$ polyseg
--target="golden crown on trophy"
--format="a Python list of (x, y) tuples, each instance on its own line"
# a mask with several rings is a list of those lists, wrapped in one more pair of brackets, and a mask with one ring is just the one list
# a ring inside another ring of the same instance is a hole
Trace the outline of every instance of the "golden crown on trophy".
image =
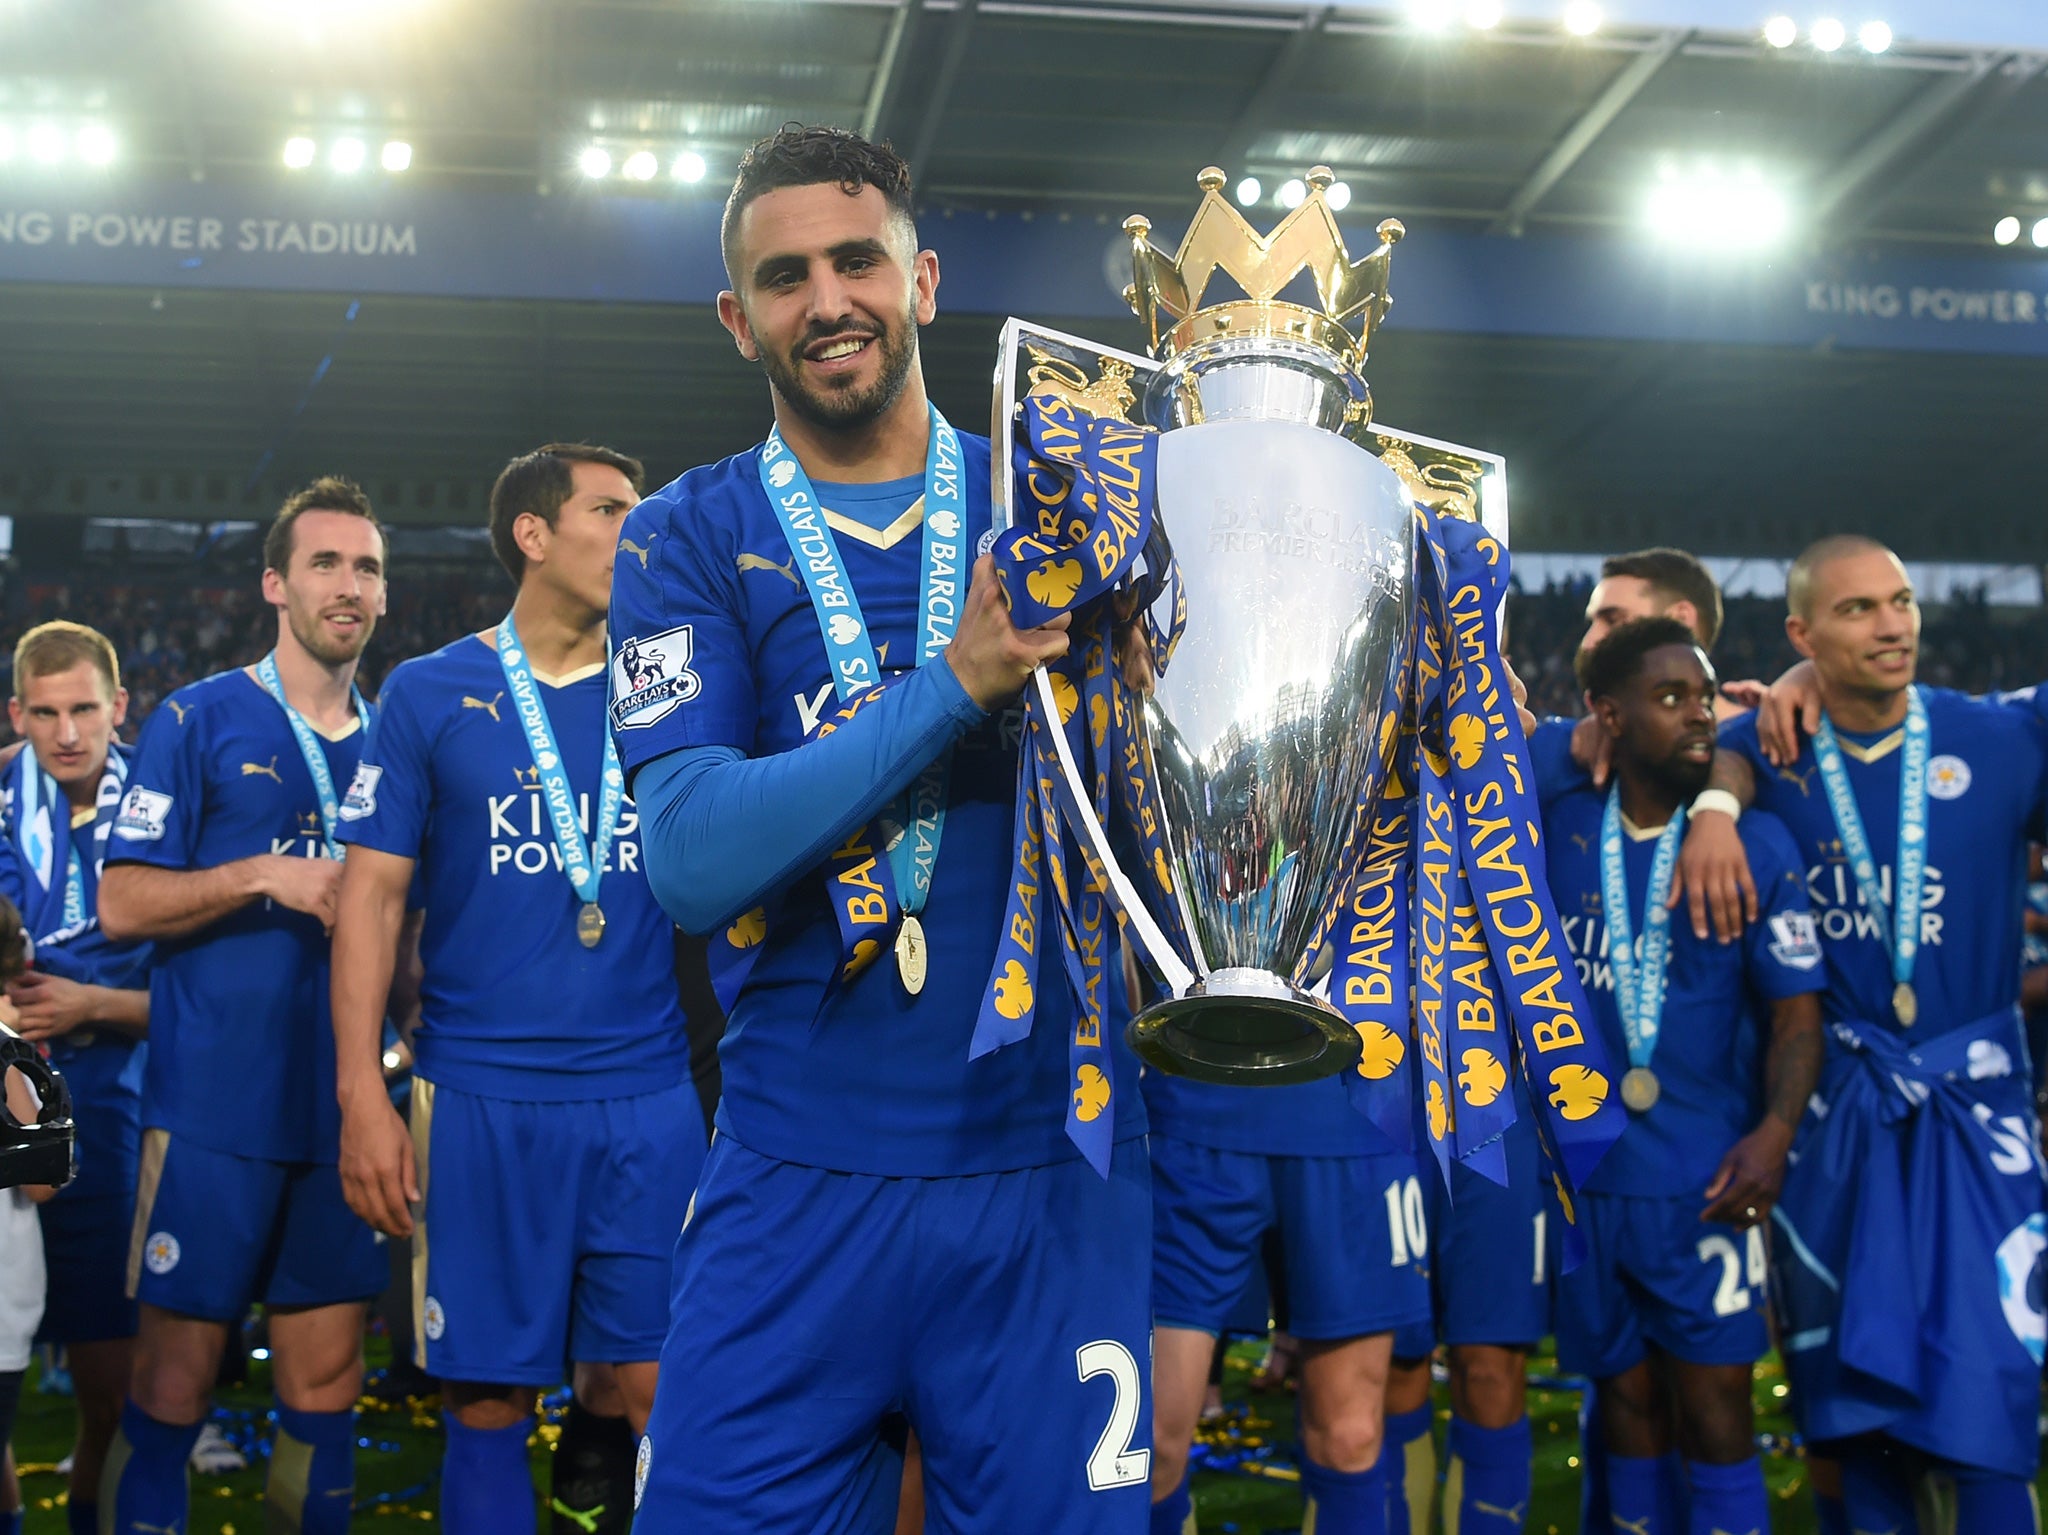
[[(1124, 295), (1144, 325), (1151, 355), (1165, 362), (1200, 341), (1234, 337), (1291, 339), (1332, 352), (1353, 372), (1362, 365), (1373, 334), (1389, 308), (1388, 275), (1392, 248), (1406, 233), (1400, 221), (1389, 218), (1378, 224), (1379, 247), (1353, 263), (1325, 193), (1335, 177), (1329, 167), (1317, 164), (1306, 173), (1307, 196), (1267, 235), (1261, 236), (1224, 197), (1225, 171), (1205, 166), (1196, 179), (1205, 194), (1176, 253), (1170, 257), (1149, 242), (1150, 220), (1134, 214), (1122, 226), (1131, 236), (1135, 279)], [(1219, 269), (1236, 281), (1247, 297), (1203, 308), (1201, 303), (1212, 275)], [(1322, 309), (1277, 300), (1277, 296), (1305, 269), (1310, 274)], [(1360, 333), (1354, 336), (1344, 322), (1363, 313)]]

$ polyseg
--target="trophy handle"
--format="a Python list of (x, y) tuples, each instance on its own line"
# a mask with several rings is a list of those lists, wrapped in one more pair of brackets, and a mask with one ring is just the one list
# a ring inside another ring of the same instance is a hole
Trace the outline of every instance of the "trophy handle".
[[(1066, 794), (1064, 809), (1088, 843), (1097, 865), (1104, 870), (1118, 904), (1135, 931), (1150, 960), (1174, 997), (1186, 996), (1197, 977), (1177, 953), (1152, 916), (1137, 889), (1112, 855), (1107, 832), (1097, 817), (1065, 731), (1056, 726), (1047, 731), (1054, 745)], [(1049, 672), (1040, 665), (1032, 679), (1045, 720), (1057, 721), (1060, 716)]]

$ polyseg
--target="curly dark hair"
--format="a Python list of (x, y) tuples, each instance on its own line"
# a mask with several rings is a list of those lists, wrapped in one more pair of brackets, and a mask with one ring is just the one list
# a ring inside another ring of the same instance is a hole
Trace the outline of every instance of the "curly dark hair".
[(1668, 646), (1699, 647), (1700, 639), (1684, 622), (1665, 616), (1639, 618), (1617, 626), (1594, 647), (1577, 655), (1575, 668), (1581, 688), (1590, 697), (1615, 697), (1622, 687), (1638, 675), (1649, 652)]
[(746, 206), (765, 193), (789, 187), (836, 183), (848, 196), (856, 196), (867, 186), (875, 187), (915, 240), (912, 213), (912, 180), (909, 165), (886, 140), (876, 144), (849, 130), (791, 122), (751, 146), (742, 157), (721, 220), (721, 246), (729, 280), (737, 275), (737, 223)]

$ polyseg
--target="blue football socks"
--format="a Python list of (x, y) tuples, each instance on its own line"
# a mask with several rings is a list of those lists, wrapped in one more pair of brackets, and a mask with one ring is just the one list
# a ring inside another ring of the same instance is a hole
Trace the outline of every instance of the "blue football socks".
[(111, 1499), (115, 1506), (112, 1527), (116, 1535), (140, 1535), (148, 1530), (185, 1529), (189, 1510), (188, 1459), (203, 1424), (175, 1425), (156, 1421), (131, 1400), (126, 1402), (102, 1479), (101, 1504)]
[(1388, 1492), (1388, 1524), (1390, 1535), (1428, 1535), (1436, 1480), (1436, 1456), (1432, 1428), (1432, 1406), (1427, 1402), (1410, 1412), (1388, 1415), (1385, 1421), (1385, 1449), (1382, 1454), (1389, 1467)]
[(1446, 1535), (1518, 1535), (1528, 1511), (1532, 1481), (1532, 1436), (1527, 1416), (1502, 1429), (1486, 1429), (1454, 1415), (1451, 1419), (1446, 1444), (1448, 1466), (1444, 1497)]
[(1716, 1465), (1687, 1460), (1686, 1470), (1690, 1491), (1690, 1529), (1694, 1535), (1713, 1535), (1717, 1530), (1727, 1535), (1769, 1535), (1770, 1523), (1766, 1487), (1760, 1461), (1754, 1456), (1733, 1465)]
[(295, 1410), (278, 1401), (275, 1407), (276, 1431), (266, 1488), (266, 1519), (270, 1529), (288, 1531), (298, 1535), (346, 1535), (352, 1515), (354, 1484), (355, 1417), (353, 1409), (320, 1413)]
[(1301, 1483), (1306, 1507), (1303, 1528), (1306, 1535), (1386, 1535), (1388, 1527), (1387, 1457), (1383, 1454), (1374, 1466), (1362, 1472), (1344, 1473), (1314, 1463), (1304, 1455), (1301, 1464)]
[(1606, 1459), (1610, 1525), (1617, 1535), (1624, 1531), (1631, 1535), (1681, 1535), (1666, 1526), (1665, 1517), (1668, 1506), (1663, 1462), (1659, 1458), (1621, 1456), (1609, 1450)]
[(441, 1500), (442, 1525), (449, 1535), (536, 1535), (538, 1526), (536, 1500), (527, 1448), (534, 1422), (530, 1415), (505, 1428), (489, 1430), (467, 1428), (451, 1413), (443, 1413), (446, 1433)]

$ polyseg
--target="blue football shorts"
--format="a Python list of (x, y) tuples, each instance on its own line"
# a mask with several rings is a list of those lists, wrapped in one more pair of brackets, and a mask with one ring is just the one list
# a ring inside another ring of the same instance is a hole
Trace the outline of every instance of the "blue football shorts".
[[(1555, 1247), (1554, 1224), (1559, 1218), (1533, 1125), (1521, 1120), (1506, 1133), (1509, 1183), (1505, 1187), (1459, 1164), (1451, 1166), (1451, 1194), (1427, 1149), (1417, 1153), (1433, 1239), (1431, 1270), (1436, 1340), (1451, 1345), (1532, 1346), (1551, 1331), (1551, 1286)], [(1417, 1359), (1430, 1351), (1419, 1330), (1396, 1337), (1396, 1356)]]
[(1301, 1157), (1222, 1150), (1156, 1134), (1151, 1139), (1153, 1175), (1153, 1308), (1157, 1324), (1214, 1333), (1225, 1331), (1260, 1264), (1262, 1236), (1271, 1227), (1281, 1236), (1291, 1334), (1303, 1339), (1336, 1340), (1386, 1332), (1429, 1319), (1427, 1216), (1415, 1162), (1409, 1155)]
[(883, 1431), (885, 1418), (903, 1413), (921, 1440), (928, 1534), (1144, 1535), (1150, 1510), (1149, 1170), (1142, 1138), (1118, 1144), (1107, 1180), (1079, 1159), (1039, 1168), (950, 1178), (895, 1178), (827, 1171), (764, 1158), (720, 1132), (706, 1158), (692, 1213), (676, 1252), (673, 1318), (641, 1460), (636, 1535), (882, 1535), (894, 1530), (902, 1456)]
[(46, 1303), (37, 1338), (41, 1343), (80, 1344), (132, 1338), (137, 1330), (137, 1304), (127, 1293), (126, 1270), (134, 1223), (135, 1202), (132, 1196), (100, 1194), (76, 1199), (68, 1190), (39, 1207), (47, 1273)]
[(127, 1265), (127, 1293), (141, 1302), (170, 1312), (229, 1323), (238, 1322), (252, 1303), (297, 1308), (367, 1300), (384, 1290), (389, 1275), (380, 1238), (347, 1207), (334, 1164), (288, 1163), (241, 1157), (174, 1138), (166, 1129), (144, 1131), (139, 1183)]
[(563, 1380), (567, 1362), (622, 1363), (656, 1359), (667, 1332), (671, 1259), (705, 1150), (701, 1108), (690, 1082), (627, 1098), (538, 1103), (479, 1096), (415, 1078), (410, 1119), (425, 1207), (415, 1225), (413, 1269), (417, 1362), (438, 1379), (545, 1387)]
[(1766, 1319), (1768, 1257), (1764, 1231), (1700, 1220), (1703, 1203), (1695, 1193), (1664, 1197), (1632, 1196), (1581, 1191), (1575, 1206), (1588, 1251), (1580, 1265), (1556, 1283), (1556, 1333), (1559, 1361), (1565, 1369), (1601, 1380), (1621, 1374), (1642, 1361), (1650, 1344), (1679, 1361), (1703, 1365), (1751, 1364), (1769, 1349)]

